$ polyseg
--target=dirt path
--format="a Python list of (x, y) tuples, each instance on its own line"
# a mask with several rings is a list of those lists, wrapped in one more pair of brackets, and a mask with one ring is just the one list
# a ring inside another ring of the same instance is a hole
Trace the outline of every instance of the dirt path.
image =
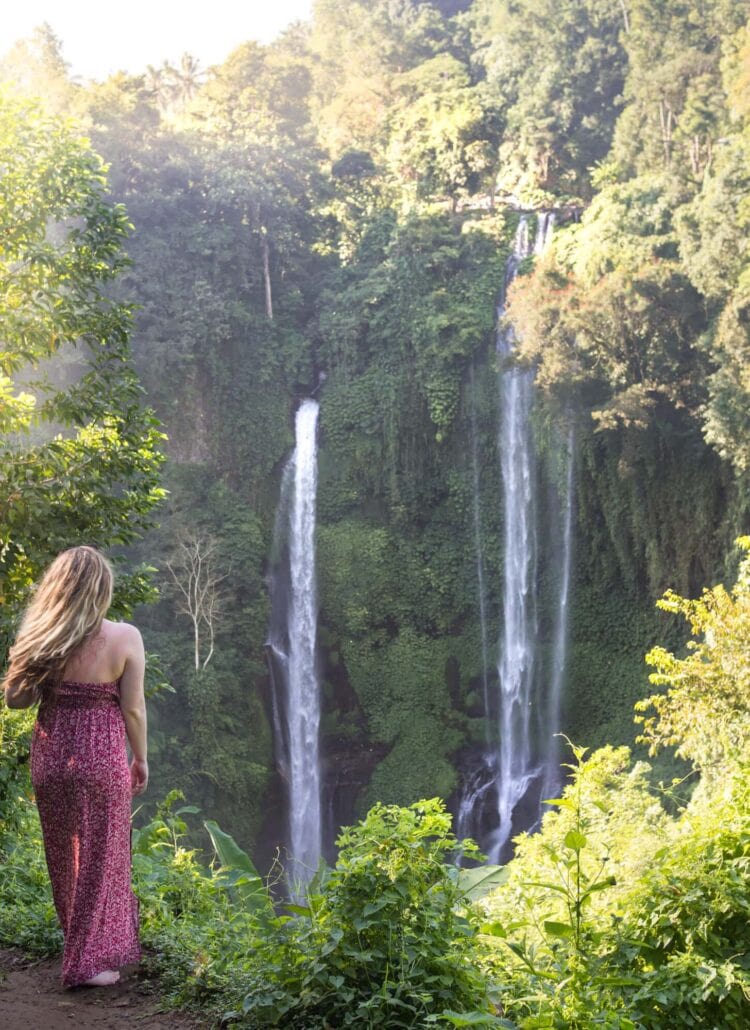
[(135, 974), (125, 972), (120, 983), (106, 988), (82, 988), (64, 991), (60, 984), (60, 959), (31, 963), (13, 951), (0, 950), (0, 1026), (5, 1030), (63, 1030), (96, 1028), (107, 1030), (207, 1030), (209, 1024), (174, 1012), (158, 1013), (160, 1001), (157, 995), (147, 993)]

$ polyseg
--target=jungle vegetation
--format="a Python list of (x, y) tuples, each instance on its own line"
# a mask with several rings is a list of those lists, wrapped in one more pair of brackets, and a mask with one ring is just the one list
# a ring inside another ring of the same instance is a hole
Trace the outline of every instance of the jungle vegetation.
[[(372, 0), (316, 0), (311, 21), (293, 25), (269, 46), (242, 40), (221, 65), (205, 70), (193, 59), (85, 85), (70, 76), (61, 42), (47, 25), (2, 56), (0, 115), (0, 645), (6, 649), (31, 582), (54, 552), (85, 537), (118, 557), (117, 613), (138, 619), (152, 657), (152, 710), (153, 796), (180, 788), (191, 803), (181, 815), (170, 801), (141, 811), (137, 868), (154, 962), (178, 999), (237, 1013), (248, 1025), (321, 1026), (356, 1012), (354, 1026), (498, 1025), (580, 1027), (744, 1026), (748, 1003), (747, 566), (733, 541), (747, 531), (750, 460), (750, 4), (745, 0)], [(475, 432), (491, 624), (500, 620), (502, 514), (498, 505), (496, 306), (520, 210), (558, 212), (553, 246), (521, 270), (508, 297), (521, 360), (536, 367), (535, 439), (548, 481), (560, 475), (559, 429), (575, 427), (576, 539), (564, 728), (571, 741), (569, 786), (538, 834), (520, 839), (506, 884), (480, 902), (463, 897), (448, 866), (454, 842), (440, 799), (455, 797), (460, 755), (483, 737), (469, 438)], [(248, 851), (266, 872), (281, 834), (284, 787), (275, 767), (264, 643), (270, 609), (265, 579), (295, 404), (316, 389), (321, 401), (318, 555), (327, 783), (344, 831), (335, 873), (322, 875), (304, 913), (277, 912), (264, 894), (232, 879)], [(39, 953), (57, 946), (25, 766), (30, 716), (1, 710), (0, 845), (8, 871), (0, 895), (0, 934)], [(194, 545), (210, 553), (222, 596), (211, 632), (196, 648), (172, 573)], [(229, 830), (239, 843), (209, 871), (193, 806)], [(383, 876), (414, 900), (413, 924), (362, 902)], [(382, 849), (393, 833), (425, 863), (406, 869), (385, 861)], [(659, 694), (635, 724), (632, 710), (651, 694), (647, 652)], [(444, 964), (463, 971), (449, 986)]]

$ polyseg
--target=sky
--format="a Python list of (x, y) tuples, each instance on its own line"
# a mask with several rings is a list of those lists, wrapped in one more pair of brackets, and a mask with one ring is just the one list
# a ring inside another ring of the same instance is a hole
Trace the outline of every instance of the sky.
[(268, 42), (293, 21), (310, 17), (313, 0), (153, 0), (126, 0), (105, 4), (98, 0), (6, 0), (0, 21), (0, 55), (5, 53), (17, 39), (29, 36), (34, 27), (47, 21), (63, 44), (63, 55), (71, 66), (71, 73), (82, 78), (103, 78), (118, 70), (136, 73), (144, 70), (148, 64), (159, 65), (165, 59), (175, 64), (185, 51), (198, 58), (202, 67), (221, 62), (239, 44), (250, 39)]

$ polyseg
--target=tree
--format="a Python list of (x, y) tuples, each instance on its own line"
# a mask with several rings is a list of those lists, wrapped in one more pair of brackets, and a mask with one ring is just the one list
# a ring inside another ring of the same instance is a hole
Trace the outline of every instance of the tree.
[(650, 745), (652, 753), (665, 746), (676, 746), (677, 754), (693, 762), (707, 776), (720, 777), (726, 773), (727, 763), (746, 751), (750, 724), (750, 668), (747, 663), (750, 650), (750, 536), (737, 540), (744, 553), (735, 587), (728, 591), (721, 585), (704, 590), (701, 599), (689, 600), (669, 590), (657, 604), (663, 610), (683, 616), (690, 626), (693, 638), (688, 643), (689, 654), (681, 659), (661, 646), (651, 650), (645, 659), (656, 670), (650, 677), (652, 684), (667, 690), (637, 703), (638, 712), (652, 710), (653, 714), (638, 719), (644, 726), (642, 740)]
[(480, 90), (472, 86), (467, 69), (453, 56), (443, 53), (394, 78), (399, 97), (391, 118), (392, 130), (388, 156), (390, 165), (400, 178), (416, 182), (418, 197), (428, 197), (443, 193), (452, 198), (454, 210), (459, 190), (477, 192), (483, 175), (492, 168), (493, 152), (487, 139), (488, 127)]
[(199, 61), (193, 56), (186, 52), (182, 56), (178, 67), (171, 66), (166, 59), (159, 68), (148, 64), (145, 75), (145, 87), (156, 102), (161, 113), (166, 114), (175, 106), (183, 108), (197, 96), (204, 74), (200, 68)]
[(350, 147), (372, 150), (375, 154), (385, 141), (384, 126), (394, 99), (393, 77), (403, 73), (438, 54), (447, 39), (447, 27), (439, 12), (433, 6), (410, 0), (357, 0), (344, 4), (336, 0), (316, 0), (310, 47), (315, 57), (314, 108), (319, 140), (336, 158)]
[(659, 178), (643, 177), (602, 189), (579, 224), (558, 236), (557, 244), (531, 275), (519, 276), (511, 287), (508, 311), (520, 338), (518, 353), (539, 365), (537, 383), (564, 408), (576, 393), (579, 409), (588, 408), (600, 429), (611, 429), (617, 425), (645, 427), (658, 407), (669, 406), (696, 414), (705, 397), (706, 359), (694, 344), (706, 324), (704, 302), (674, 256), (675, 236), (671, 226), (670, 198)]
[(78, 89), (70, 77), (68, 63), (64, 60), (61, 40), (57, 37), (49, 24), (45, 22), (35, 28), (29, 38), (19, 40), (0, 59), (0, 81), (5, 81), (14, 91), (23, 95), (43, 98), (45, 107), (48, 111), (59, 114), (68, 111)]
[(726, 133), (728, 122), (720, 71), (723, 41), (737, 31), (750, 12), (747, 0), (723, 1), (671, 3), (666, 0), (631, 0), (629, 29), (624, 38), (629, 67), (624, 92), (627, 104), (618, 122), (615, 136), (614, 155), (623, 168), (638, 172), (663, 168), (681, 180), (692, 178), (697, 185), (710, 164), (716, 141)]
[[(213, 655), (217, 620), (221, 610), (221, 600), (219, 585), (225, 577), (215, 572), (217, 543), (202, 533), (188, 532), (179, 540), (177, 556), (174, 561), (166, 563), (178, 592), (178, 611), (190, 619), (193, 627), (194, 647), (194, 670), (206, 669)], [(204, 636), (207, 632), (208, 641)]]
[[(141, 390), (129, 361), (130, 306), (110, 300), (105, 290), (127, 264), (122, 248), (130, 227), (123, 208), (105, 200), (107, 185), (102, 162), (70, 125), (45, 114), (33, 103), (1, 98), (0, 107), (0, 240), (0, 324), (3, 328), (0, 355), (0, 600), (0, 651), (9, 642), (15, 618), (34, 579), (59, 550), (84, 541), (104, 548), (131, 543), (150, 522), (151, 512), (164, 493), (158, 485), (160, 427), (151, 412), (141, 406)], [(118, 579), (115, 608), (124, 612), (151, 593), (144, 569)]]
[(590, 194), (590, 168), (608, 152), (616, 117), (622, 106), (621, 92), (626, 71), (626, 57), (622, 42), (622, 9), (618, 0), (566, 0), (560, 4), (551, 0), (476, 0), (468, 12), (458, 17), (468, 26), (474, 45), (473, 64), (484, 70), (487, 85), (503, 115), (503, 136), (500, 148), (501, 186), (521, 196), (540, 188), (585, 195)]

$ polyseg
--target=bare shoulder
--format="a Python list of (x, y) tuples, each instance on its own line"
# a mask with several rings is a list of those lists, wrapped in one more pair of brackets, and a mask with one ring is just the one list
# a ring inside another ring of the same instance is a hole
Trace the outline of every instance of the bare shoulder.
[(143, 645), (142, 635), (136, 626), (126, 622), (116, 622), (104, 619), (103, 623), (103, 627), (107, 635), (113, 643), (124, 650), (143, 650)]

